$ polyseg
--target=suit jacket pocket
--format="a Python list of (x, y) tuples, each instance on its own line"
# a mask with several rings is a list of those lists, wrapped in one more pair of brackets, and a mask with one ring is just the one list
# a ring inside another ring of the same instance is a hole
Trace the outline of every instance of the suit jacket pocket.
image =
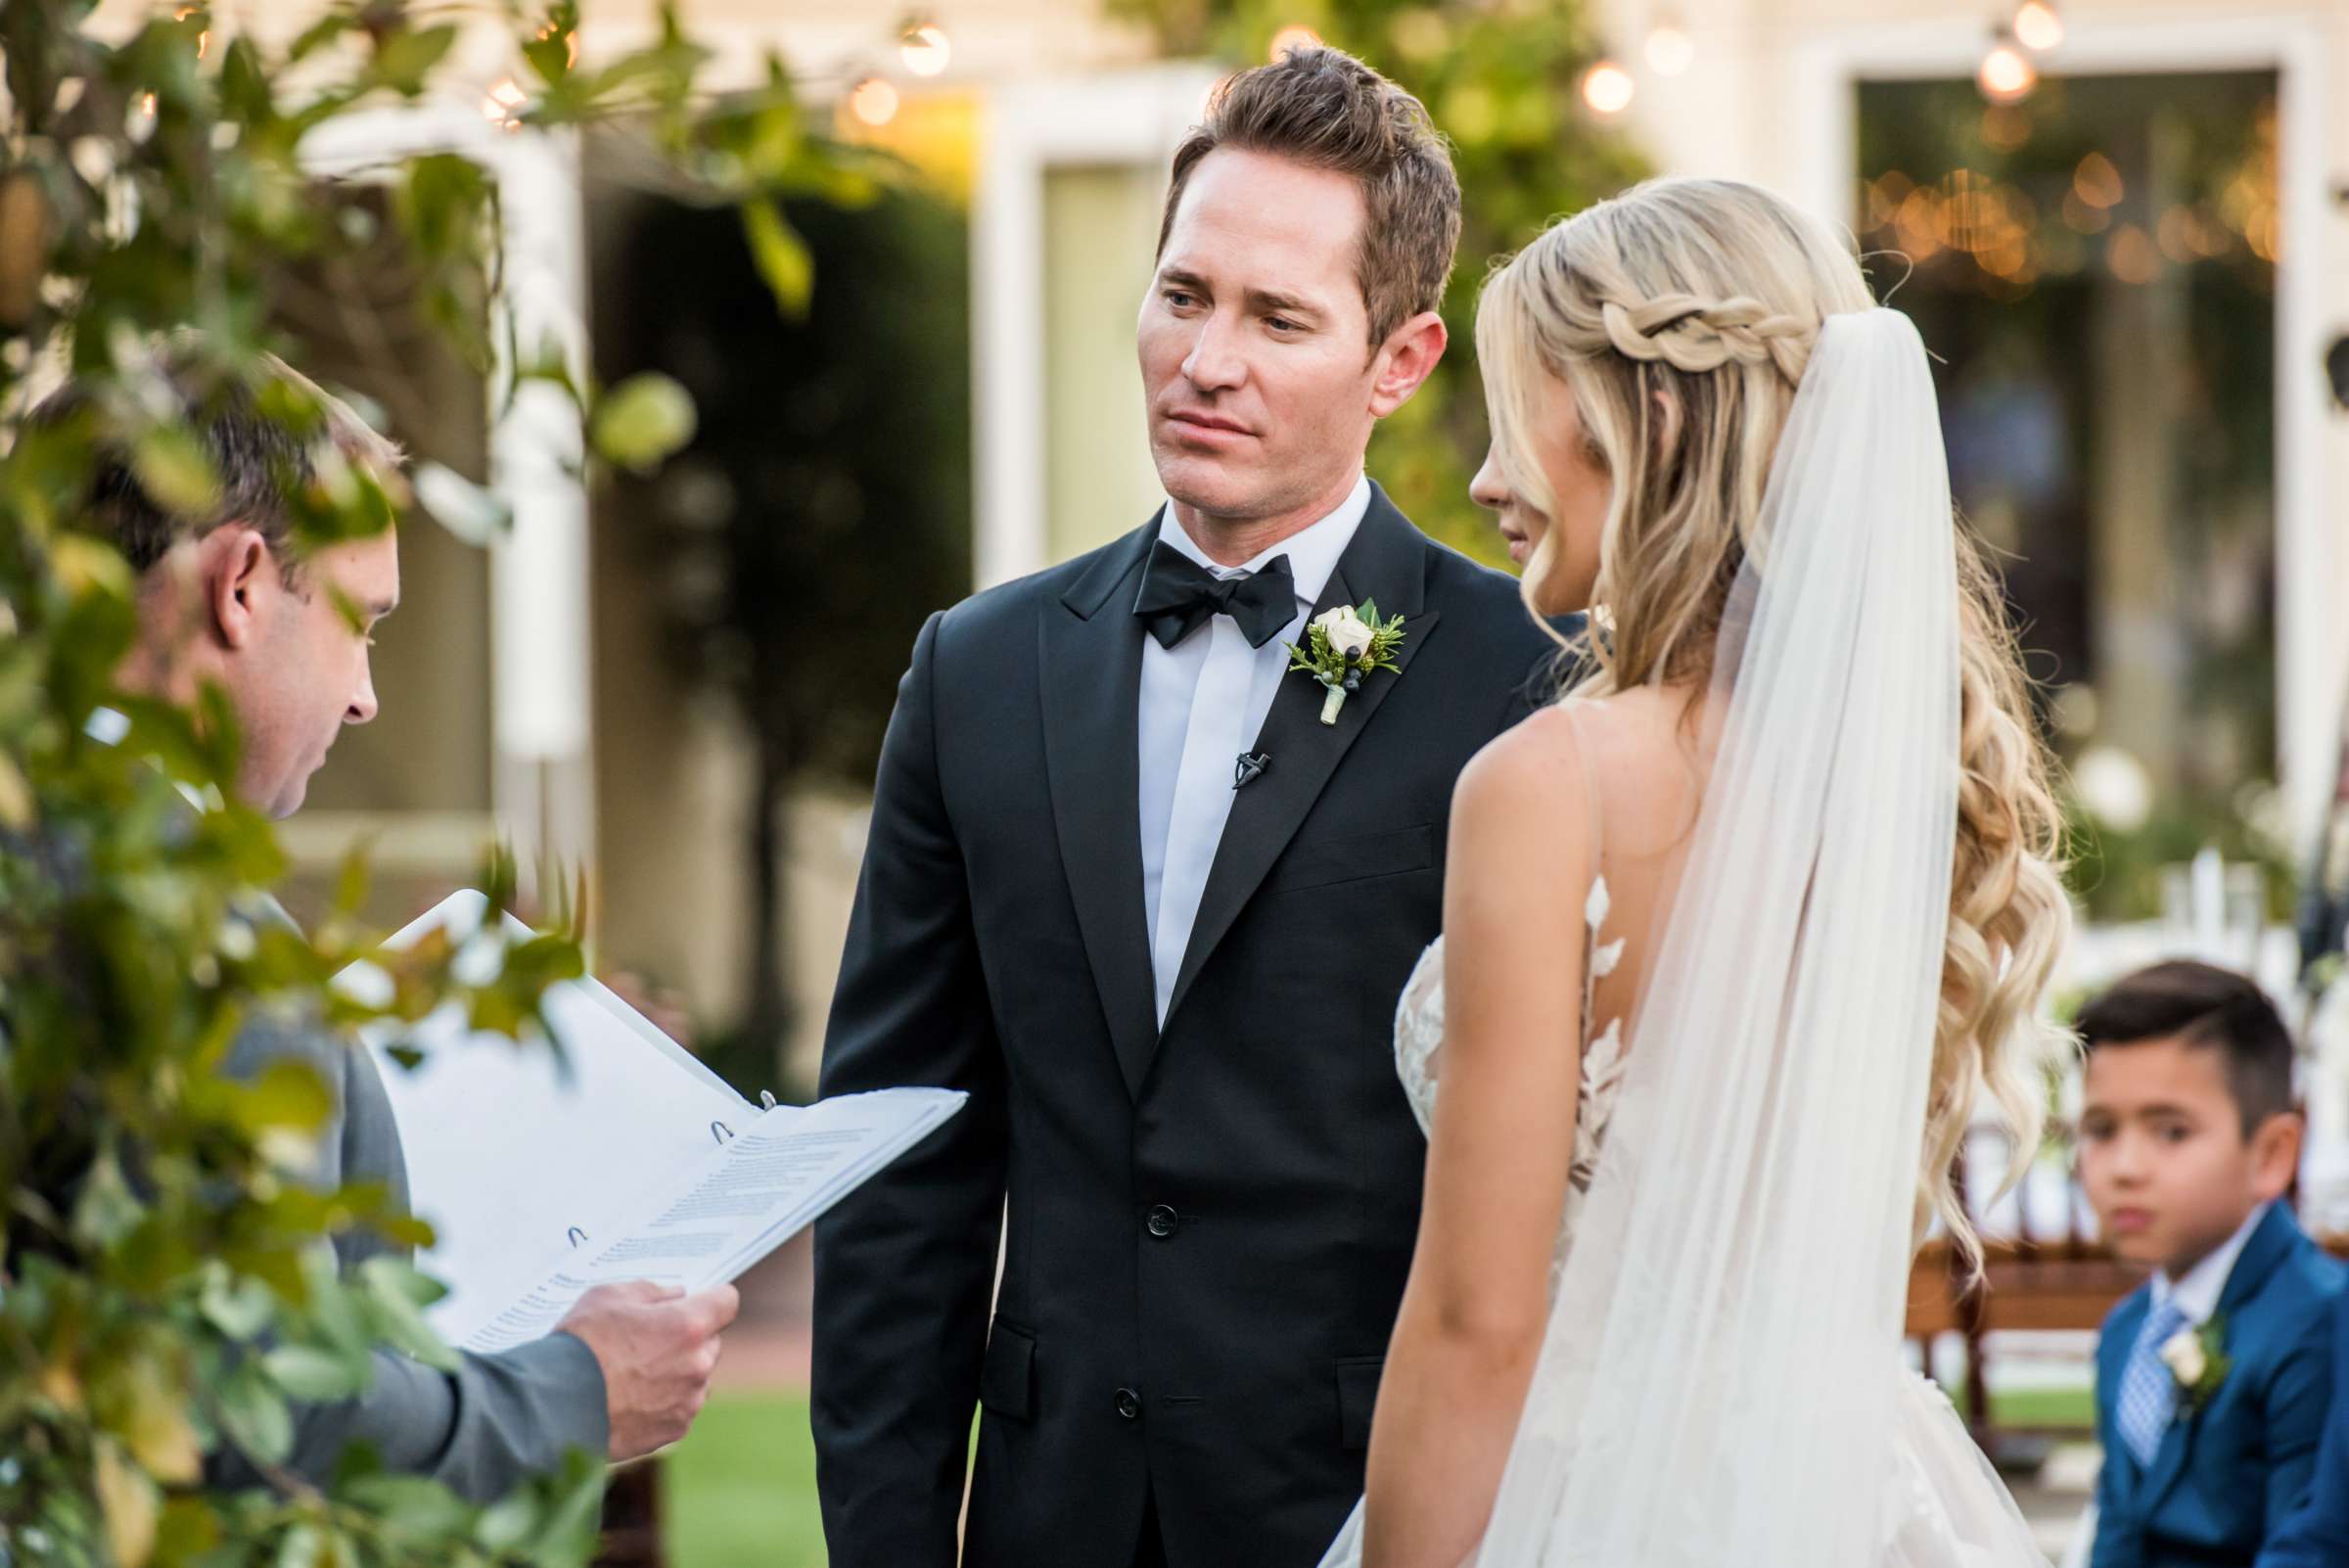
[(1436, 827), (1430, 823), (1412, 827), (1348, 836), (1293, 845), (1284, 854), (1264, 887), (1267, 893), (1294, 891), (1426, 869), (1435, 864)]
[(1013, 1419), (1028, 1420), (1033, 1414), (1033, 1387), (1036, 1335), (996, 1318), (984, 1360), (980, 1396), (983, 1408)]
[(1343, 1358), (1337, 1362), (1335, 1379), (1341, 1445), (1347, 1451), (1365, 1451), (1369, 1444), (1375, 1403), (1383, 1366), (1383, 1357)]

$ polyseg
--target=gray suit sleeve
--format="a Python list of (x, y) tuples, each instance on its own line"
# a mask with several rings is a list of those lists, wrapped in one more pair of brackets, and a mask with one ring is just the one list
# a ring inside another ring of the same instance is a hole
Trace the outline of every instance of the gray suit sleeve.
[[(373, 1447), (388, 1471), (435, 1478), (471, 1501), (490, 1501), (530, 1476), (554, 1472), (574, 1446), (600, 1459), (609, 1442), (606, 1389), (600, 1365), (582, 1340), (560, 1333), (495, 1356), (462, 1355), (458, 1369), (446, 1373), (391, 1350), (376, 1352), (370, 1389), (351, 1400), (294, 1407), (295, 1442), (286, 1469), (311, 1482), (326, 1481), (350, 1444)], [(275, 1060), (292, 1058), (309, 1063), (337, 1092), (333, 1118), (322, 1134), (315, 1179), (326, 1190), (350, 1182), (384, 1182), (404, 1207), (407, 1177), (391, 1106), (371, 1057), (355, 1045), (321, 1030), (266, 1020), (250, 1026), (232, 1047), (226, 1071), (247, 1077)], [(242, 1455), (223, 1450), (207, 1472), (208, 1483), (230, 1487), (258, 1485), (264, 1480)], [(372, 1237), (338, 1238), (338, 1259), (346, 1268), (385, 1248)]]
[[(357, 1399), (294, 1407), (295, 1445), (284, 1468), (307, 1481), (323, 1484), (354, 1443), (371, 1446), (388, 1472), (431, 1477), (475, 1503), (492, 1500), (532, 1476), (553, 1473), (575, 1445), (600, 1457), (608, 1442), (604, 1382), (592, 1352), (570, 1334), (558, 1334), (496, 1356), (464, 1355), (457, 1371), (443, 1372), (392, 1351), (376, 1352), (372, 1387)], [(207, 1469), (207, 1484), (232, 1488), (262, 1485), (266, 1478), (239, 1453), (224, 1447)]]

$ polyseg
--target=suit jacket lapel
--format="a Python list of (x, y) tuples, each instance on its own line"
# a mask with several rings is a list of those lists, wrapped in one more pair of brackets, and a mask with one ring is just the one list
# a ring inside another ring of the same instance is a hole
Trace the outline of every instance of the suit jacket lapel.
[(1057, 836), (1081, 930), (1123, 1076), (1130, 1092), (1137, 1095), (1156, 1041), (1155, 998), (1142, 881), (1138, 813), (1138, 705), (1143, 630), (1128, 611), (1156, 533), (1156, 519), (1104, 553), (1092, 569), (1041, 612), (1040, 660), (1046, 766)]
[(1262, 776), (1236, 795), (1215, 856), (1168, 1012), (1170, 1025), (1208, 959), (1302, 824), (1332, 775), (1424, 644), (1439, 617), (1424, 607), (1427, 541), (1374, 484), (1370, 506), (1312, 613), (1373, 599), (1382, 617), (1405, 616), (1405, 640), (1395, 653), (1401, 670), (1373, 672), (1345, 703), (1333, 727), (1319, 723), (1323, 688), (1302, 672), (1284, 676), (1255, 747), (1270, 759)]
[(2204, 1411), (2198, 1408), (2191, 1412), (2181, 1411), (2165, 1431), (2151, 1465), (2140, 1479), (2138, 1514), (2142, 1518), (2149, 1518), (2157, 1509), (2184, 1472), (2196, 1435), (2203, 1419)]

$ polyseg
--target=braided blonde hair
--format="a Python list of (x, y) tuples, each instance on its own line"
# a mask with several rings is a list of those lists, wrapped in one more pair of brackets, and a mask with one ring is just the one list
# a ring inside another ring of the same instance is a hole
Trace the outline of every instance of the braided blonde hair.
[[(1596, 663), (1575, 690), (1593, 697), (1649, 684), (1707, 688), (1721, 619), (1744, 560), (1767, 558), (1760, 511), (1778, 438), (1824, 317), (1874, 304), (1849, 246), (1774, 195), (1742, 182), (1679, 179), (1649, 182), (1551, 227), (1488, 280), (1476, 331), (1499, 472), (1529, 507), (1556, 515), (1531, 438), (1558, 387), (1573, 397), (1587, 452), (1612, 482), (1592, 597)], [(1960, 707), (1958, 820), (1918, 1199), (1918, 1229), (1937, 1212), (1964, 1259), (1978, 1271), (1982, 1247), (1951, 1174), (1976, 1102), (1987, 1091), (2015, 1145), (2015, 1177), (2039, 1146), (2045, 1108), (2039, 1073), (2054, 1034), (2039, 1021), (2039, 1004), (2069, 931), (2071, 910), (2058, 874), (2061, 819), (2050, 785), (2051, 761), (2029, 714), (2025, 677), (1995, 576), (1968, 533), (1958, 534)], [(1561, 554), (1561, 529), (1551, 527), (1525, 569), (1525, 598), (1535, 606)]]

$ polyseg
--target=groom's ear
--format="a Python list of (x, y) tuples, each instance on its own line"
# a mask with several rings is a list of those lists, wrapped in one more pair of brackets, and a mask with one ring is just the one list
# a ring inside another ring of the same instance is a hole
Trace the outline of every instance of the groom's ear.
[(1440, 314), (1428, 310), (1410, 318), (1396, 329), (1373, 354), (1369, 409), (1375, 419), (1384, 419), (1407, 402), (1439, 363), (1448, 345), (1448, 330)]

